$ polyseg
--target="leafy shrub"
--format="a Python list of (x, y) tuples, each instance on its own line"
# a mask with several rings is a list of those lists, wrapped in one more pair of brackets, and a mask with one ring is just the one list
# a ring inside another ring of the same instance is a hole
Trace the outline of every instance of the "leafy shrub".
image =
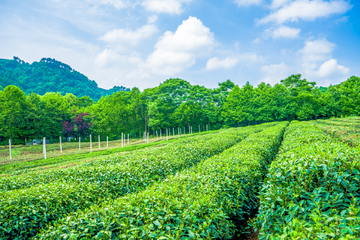
[(215, 238), (220, 239), (230, 239), (246, 226), (246, 221), (257, 207), (256, 194), (258, 188), (265, 173), (265, 167), (275, 155), (280, 144), (285, 127), (288, 123), (280, 123), (278, 125), (253, 134), (233, 147), (200, 163), (193, 168), (185, 170), (167, 178), (162, 182), (157, 183), (141, 192), (116, 199), (100, 206), (96, 206), (63, 219), (36, 237), (42, 239), (78, 239), (82, 238), (107, 239), (186, 239), (194, 238), (201, 239)]
[(28, 238), (32, 236), (47, 224), (52, 223), (72, 212), (87, 208), (94, 204), (98, 204), (111, 199), (130, 193), (139, 191), (181, 170), (188, 168), (201, 161), (221, 152), (230, 147), (253, 132), (262, 130), (258, 127), (248, 127), (250, 128), (232, 129), (216, 134), (201, 136), (181, 141), (153, 151), (139, 152), (127, 155), (120, 161), (116, 158), (91, 162), (78, 167), (62, 170), (45, 172), (37, 176), (33, 174), (34, 179), (27, 178), (27, 185), (35, 185), (29, 188), (3, 192), (1, 196), (0, 209), (1, 213), (0, 222), (0, 238), (6, 239), (19, 238)]
[(279, 154), (276, 159), (271, 165), (261, 192), (260, 201), (261, 199), (259, 214), (256, 221), (256, 225), (260, 229), (260, 239), (360, 239), (360, 164), (359, 153), (345, 144), (337, 141), (326, 135), (318, 128), (308, 123), (293, 122), (287, 130)]

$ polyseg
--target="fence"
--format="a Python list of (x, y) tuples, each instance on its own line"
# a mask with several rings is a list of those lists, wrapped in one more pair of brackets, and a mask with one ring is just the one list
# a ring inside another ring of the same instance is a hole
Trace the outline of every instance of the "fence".
[[(90, 141), (85, 141), (80, 137), (76, 139), (76, 142), (64, 142), (65, 137), (59, 137), (59, 143), (46, 144), (47, 139), (44, 137), (41, 144), (35, 145), (13, 145), (11, 140), (9, 140), (9, 145), (5, 146), (0, 146), (0, 165), (7, 164), (14, 161), (29, 161), (52, 157), (55, 157), (63, 155), (70, 155), (80, 153), (86, 153), (94, 151), (100, 151), (106, 149), (116, 148), (145, 143), (148, 143), (156, 141), (168, 140), (171, 138), (175, 138), (185, 134), (192, 134), (193, 130), (193, 126), (189, 126), (188, 129), (184, 128), (170, 128), (155, 130), (151, 132), (144, 132), (143, 139), (130, 138), (130, 133), (121, 133), (121, 138), (116, 140), (109, 141), (108, 136), (103, 136), (97, 135), (97, 137), (90, 134), (89, 137)], [(204, 126), (198, 125), (198, 132), (207, 131), (211, 128), (208, 125)]]

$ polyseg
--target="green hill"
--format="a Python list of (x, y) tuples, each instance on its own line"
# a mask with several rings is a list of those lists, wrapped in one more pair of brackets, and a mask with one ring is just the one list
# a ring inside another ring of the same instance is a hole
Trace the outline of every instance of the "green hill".
[(88, 77), (73, 69), (68, 65), (54, 59), (48, 58), (43, 58), (38, 62), (34, 62), (30, 64), (15, 56), (13, 60), (4, 59), (0, 59), (0, 90), (9, 85), (16, 85), (28, 93), (34, 92), (38, 94), (43, 95), (48, 92), (59, 92), (62, 94), (71, 93), (78, 97), (87, 96), (96, 101), (103, 96), (110, 95), (115, 92), (120, 91), (128, 91), (131, 89), (121, 86), (115, 86), (111, 89), (107, 90), (98, 87), (97, 83), (93, 80), (88, 79)]

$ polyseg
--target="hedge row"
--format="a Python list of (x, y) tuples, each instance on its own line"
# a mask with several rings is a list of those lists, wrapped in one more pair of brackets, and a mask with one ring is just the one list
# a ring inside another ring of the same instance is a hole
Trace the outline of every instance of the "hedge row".
[(98, 161), (90, 166), (56, 171), (58, 175), (65, 179), (46, 184), (38, 184), (30, 188), (3, 192), (1, 196), (0, 207), (0, 239), (7, 239), (19, 238), (24, 239), (35, 235), (43, 227), (71, 213), (132, 192), (137, 192), (158, 181), (181, 170), (187, 168), (232, 146), (250, 133), (262, 130), (258, 127), (248, 127), (235, 130), (229, 130), (210, 136), (201, 137), (185, 140), (180, 144), (174, 144), (152, 152), (141, 152), (130, 154), (125, 161), (110, 160)]
[(283, 133), (287, 123), (282, 123), (251, 135), (233, 147), (200, 163), (192, 169), (188, 169), (169, 177), (162, 182), (156, 184), (139, 193), (125, 196), (100, 206), (94, 206), (89, 209), (63, 219), (36, 237), (40, 239), (78, 239), (82, 238), (105, 239), (188, 239), (192, 238), (201, 239), (230, 239), (238, 233), (243, 230), (249, 217), (257, 207), (256, 194), (265, 172), (265, 167), (275, 155), (280, 144)]
[[(219, 133), (213, 133), (202, 136), (191, 137), (179, 139), (159, 148), (153, 148), (145, 149), (140, 152), (132, 152), (121, 156), (113, 157), (105, 156), (101, 159), (83, 163), (71, 168), (61, 169), (56, 169), (39, 172), (33, 172), (25, 174), (5, 177), (0, 178), (0, 197), (2, 192), (19, 189), (28, 188), (38, 184), (45, 184), (57, 181), (60, 182), (65, 182), (74, 181), (79, 182), (91, 180), (95, 172), (100, 172), (107, 171), (110, 165), (116, 165), (115, 168), (120, 166), (124, 167), (130, 165), (135, 165), (144, 164), (143, 159), (164, 154), (165, 149), (175, 148), (180, 154), (179, 150), (185, 152), (187, 147), (192, 145), (193, 142), (206, 141), (217, 135)], [(234, 129), (230, 129), (225, 132), (234, 132)], [(135, 146), (127, 146), (131, 148)]]
[[(15, 174), (17, 175), (25, 173), (30, 172), (34, 169), (39, 167), (53, 165), (57, 165), (63, 163), (78, 161), (91, 157), (104, 156), (120, 152), (132, 151), (137, 150), (143, 149), (158, 145), (167, 144), (178, 141), (178, 137), (174, 139), (171, 139), (167, 141), (152, 142), (148, 144), (144, 143), (145, 144), (128, 145), (128, 146), (109, 149), (98, 151), (91, 152), (87, 153), (82, 153), (67, 155), (60, 156), (43, 159), (28, 161), (14, 162), (10, 162), (6, 164), (0, 166), (0, 174)], [(196, 133), (196, 136), (200, 135), (204, 135), (211, 134), (218, 132), (219, 130), (204, 132), (200, 133)], [(180, 139), (192, 137), (195, 135), (181, 135)]]
[(260, 231), (260, 239), (360, 239), (360, 160), (359, 152), (352, 148), (327, 136), (318, 128), (308, 123), (293, 122), (287, 130), (279, 154), (276, 159), (271, 165), (262, 190), (260, 198), (261, 202), (256, 224)]
[(319, 127), (326, 133), (334, 138), (336, 138), (349, 145), (353, 147), (355, 147), (360, 146), (360, 122), (356, 123), (354, 122), (350, 122), (323, 120), (318, 120), (316, 121), (312, 121), (312, 124), (313, 123)]

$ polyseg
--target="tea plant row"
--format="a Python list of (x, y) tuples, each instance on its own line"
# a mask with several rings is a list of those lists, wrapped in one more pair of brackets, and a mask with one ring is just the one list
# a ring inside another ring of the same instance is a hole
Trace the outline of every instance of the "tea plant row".
[(257, 227), (261, 229), (259, 239), (359, 239), (360, 233), (360, 156), (357, 150), (324, 134), (319, 128), (309, 123), (292, 122), (285, 132), (284, 140), (275, 161), (271, 164), (260, 195), (260, 208), (256, 223)]
[(2, 189), (0, 205), (0, 239), (25, 239), (35, 235), (39, 230), (69, 214), (118, 197), (130, 193), (138, 192), (167, 177), (192, 166), (210, 157), (219, 153), (232, 146), (252, 133), (260, 131), (267, 127), (266, 125), (227, 130), (219, 133), (181, 140), (161, 148), (124, 155), (123, 157), (94, 161), (74, 168), (27, 174), (21, 176), (11, 177), (1, 179), (1, 189)]
[(251, 134), (241, 142), (219, 154), (201, 162), (192, 168), (184, 170), (163, 180), (140, 192), (122, 197), (105, 204), (95, 206), (62, 219), (36, 237), (40, 239), (78, 239), (82, 238), (105, 239), (189, 239), (193, 238), (200, 239), (230, 239), (243, 230), (249, 217), (253, 214), (257, 207), (256, 194), (265, 173), (266, 166), (276, 155), (287, 121), (264, 129), (260, 132)]

